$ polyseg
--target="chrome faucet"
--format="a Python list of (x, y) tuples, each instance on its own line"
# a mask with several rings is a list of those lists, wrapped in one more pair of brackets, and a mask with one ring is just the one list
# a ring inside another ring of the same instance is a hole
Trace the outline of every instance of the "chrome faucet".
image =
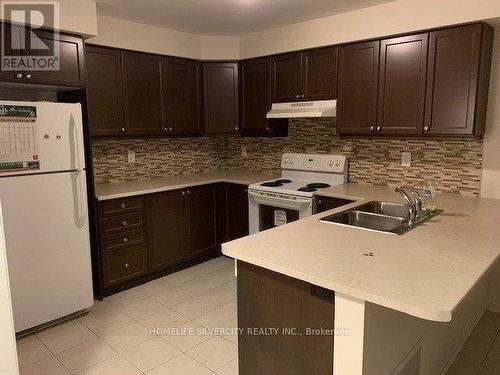
[(414, 197), (415, 215), (417, 219), (421, 216), (423, 211), (422, 202), (422, 197), (420, 193), (416, 190), (414, 188), (410, 188), (410, 190)]
[(408, 225), (412, 226), (417, 217), (417, 205), (416, 201), (411, 197), (414, 196), (413, 192), (409, 193), (407, 192), (405, 188), (396, 188), (395, 191), (398, 192), (403, 195), (403, 196), (406, 201), (407, 202), (405, 206), (407, 207), (409, 212), (409, 216)]

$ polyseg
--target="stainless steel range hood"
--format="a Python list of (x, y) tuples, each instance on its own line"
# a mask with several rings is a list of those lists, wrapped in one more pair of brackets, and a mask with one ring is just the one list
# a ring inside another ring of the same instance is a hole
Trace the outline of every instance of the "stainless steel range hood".
[(323, 101), (295, 102), (287, 103), (273, 103), (272, 106), (271, 111), (267, 113), (267, 118), (311, 118), (332, 117), (336, 117), (336, 112), (337, 100), (325, 100)]

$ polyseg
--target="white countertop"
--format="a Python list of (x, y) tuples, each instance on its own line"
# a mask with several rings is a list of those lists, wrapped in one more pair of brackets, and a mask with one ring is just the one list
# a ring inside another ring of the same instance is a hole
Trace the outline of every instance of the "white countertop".
[[(439, 208), (445, 210), (443, 214), (401, 236), (318, 222), (321, 218), (371, 200), (402, 202), (402, 197), (391, 189), (353, 184), (324, 189), (318, 195), (359, 200), (348, 206), (302, 219), (296, 222), (223, 244), (223, 253), (237, 259), (360, 299), (406, 313), (413, 316), (434, 321), (450, 322), (454, 312), (468, 293), (491, 268), (500, 255), (500, 200), (473, 198), (442, 194), (438, 195), (437, 202)], [(374, 257), (363, 256), (368, 252), (374, 252)]]
[(113, 183), (97, 184), (95, 188), (96, 197), (100, 201), (126, 197), (180, 189), (196, 186), (214, 183), (231, 183), (247, 185), (257, 182), (268, 180), (279, 177), (279, 175), (260, 172), (251, 172), (239, 170), (218, 170), (210, 172), (204, 173), (173, 176), (137, 181), (130, 181), (119, 183)]

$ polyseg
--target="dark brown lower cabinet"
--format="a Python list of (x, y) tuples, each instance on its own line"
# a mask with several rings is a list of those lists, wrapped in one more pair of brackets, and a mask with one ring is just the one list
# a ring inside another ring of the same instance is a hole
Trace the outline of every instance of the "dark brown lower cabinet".
[(217, 247), (216, 198), (216, 193), (215, 186), (211, 185), (188, 189), (187, 192), (187, 207), (186, 211), (187, 233), (187, 257), (190, 259), (214, 252)]
[(226, 214), (226, 240), (229, 241), (237, 239), (248, 235), (249, 233), (248, 198), (248, 187), (245, 185), (231, 184), (227, 184), (225, 188)]
[[(308, 375), (313, 374), (324, 375), (333, 373), (334, 338), (334, 293), (299, 280), (294, 279), (238, 260), (238, 327), (243, 330), (238, 342), (239, 374), (244, 375), (264, 374), (269, 375)], [(270, 328), (278, 329), (271, 334), (257, 334), (264, 332)], [(321, 329), (324, 334), (310, 334)]]
[(103, 201), (99, 203), (99, 240), (102, 265), (103, 294), (108, 295), (135, 286), (217, 255), (222, 242), (242, 237), (248, 234), (248, 209), (247, 186), (235, 184), (210, 184), (185, 189)]
[(173, 191), (147, 196), (147, 217), (148, 235), (149, 267), (151, 271), (156, 271), (181, 263), (187, 259), (186, 244), (186, 206), (185, 195), (180, 191)]

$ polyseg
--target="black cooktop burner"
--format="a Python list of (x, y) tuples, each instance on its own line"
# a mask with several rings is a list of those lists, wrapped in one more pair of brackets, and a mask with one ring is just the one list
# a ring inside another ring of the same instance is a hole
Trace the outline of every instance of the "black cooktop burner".
[(285, 184), (293, 182), (291, 180), (283, 179), (279, 179), (279, 180), (268, 182), (262, 183), (261, 186), (268, 187), (279, 187), (284, 185)]
[(306, 187), (299, 188), (298, 191), (303, 192), (315, 192), (317, 189), (313, 187), (306, 186)]
[(261, 184), (261, 186), (266, 187), (279, 187), (283, 185), (284, 184), (277, 181), (272, 181), (274, 182), (266, 182)]
[(331, 186), (331, 185), (324, 183), (312, 183), (307, 185), (308, 188), (312, 188), (316, 189), (327, 188)]

